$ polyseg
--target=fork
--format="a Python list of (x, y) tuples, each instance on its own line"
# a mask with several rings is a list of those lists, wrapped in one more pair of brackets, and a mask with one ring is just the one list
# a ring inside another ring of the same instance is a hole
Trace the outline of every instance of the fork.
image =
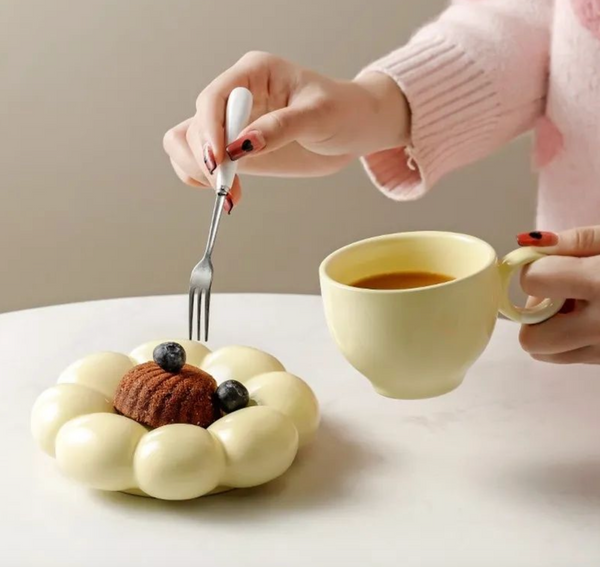
[[(191, 272), (189, 291), (189, 339), (193, 340), (194, 316), (196, 310), (196, 318), (197, 340), (201, 341), (201, 324), (203, 320), (204, 342), (208, 340), (210, 314), (210, 305), (213, 276), (212, 254), (216, 239), (225, 201), (232, 186), (237, 168), (237, 162), (231, 161), (227, 155), (217, 170), (216, 197), (205, 252), (200, 261)], [(238, 86), (230, 94), (227, 101), (225, 130), (226, 138), (226, 144), (233, 142), (239, 135), (248, 122), (253, 102), (252, 93), (247, 89)], [(196, 298), (197, 296), (197, 306), (195, 310)]]

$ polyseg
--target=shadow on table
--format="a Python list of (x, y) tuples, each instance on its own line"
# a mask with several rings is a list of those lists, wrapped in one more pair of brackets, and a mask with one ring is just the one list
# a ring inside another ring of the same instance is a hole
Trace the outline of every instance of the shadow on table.
[(94, 497), (102, 503), (115, 507), (120, 506), (146, 513), (174, 514), (180, 517), (200, 518), (207, 517), (212, 521), (229, 521), (234, 515), (237, 521), (247, 519), (258, 521), (263, 517), (272, 519), (274, 514), (324, 507), (354, 491), (362, 484), (361, 477), (366, 474), (370, 466), (376, 465), (379, 460), (368, 447), (350, 438), (351, 432), (343, 430), (341, 425), (323, 421), (314, 443), (301, 451), (292, 467), (281, 477), (267, 484), (249, 489), (240, 489), (217, 495), (181, 502), (167, 502), (154, 499), (110, 492), (93, 492)]
[(509, 484), (510, 490), (515, 493), (519, 498), (542, 503), (546, 506), (554, 497), (558, 497), (562, 500), (568, 498), (576, 505), (580, 504), (588, 509), (592, 506), (600, 511), (600, 459), (589, 459), (569, 462), (541, 463), (523, 470), (513, 471), (513, 475), (509, 473), (505, 479)]

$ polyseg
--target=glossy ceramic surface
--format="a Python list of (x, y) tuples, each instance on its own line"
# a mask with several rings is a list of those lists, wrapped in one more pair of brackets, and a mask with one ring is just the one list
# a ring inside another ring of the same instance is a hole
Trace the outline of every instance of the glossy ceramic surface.
[(92, 354), (70, 365), (58, 378), (58, 383), (41, 394), (32, 409), (31, 427), (34, 438), (43, 451), (54, 457), (64, 475), (90, 487), (107, 491), (121, 491), (168, 500), (186, 500), (232, 488), (251, 487), (266, 483), (283, 474), (293, 462), (299, 447), (311, 441), (319, 425), (319, 412), (317, 400), (309, 386), (299, 378), (287, 372), (276, 358), (260, 350), (241, 346), (226, 347), (211, 353), (205, 346), (195, 342), (176, 339), (186, 349), (187, 361), (209, 372), (219, 381), (234, 379), (245, 384), (250, 394), (251, 404), (216, 421), (207, 429), (187, 424), (172, 424), (150, 430), (124, 416), (115, 414), (112, 401), (121, 378), (135, 365), (151, 360), (154, 347), (164, 340), (148, 342), (136, 348), (128, 355), (112, 352)]
[[(488, 244), (472, 236), (442, 232), (414, 232), (376, 237), (352, 244), (331, 254), (320, 266), (320, 280), (326, 316), (332, 336), (345, 358), (371, 382), (378, 393), (391, 398), (410, 399), (434, 397), (449, 392), (461, 384), (467, 371), (479, 357), (489, 342), (500, 310), (514, 320), (529, 323), (539, 322), (553, 316), (563, 303), (549, 300), (532, 309), (520, 309), (513, 306), (508, 297), (508, 285), (513, 274), (522, 266), (543, 256), (530, 248), (515, 250), (498, 265), (495, 250)], [(453, 281), (422, 288), (395, 290), (376, 290), (353, 287), (352, 282), (373, 275), (400, 271), (434, 272), (453, 277)]]

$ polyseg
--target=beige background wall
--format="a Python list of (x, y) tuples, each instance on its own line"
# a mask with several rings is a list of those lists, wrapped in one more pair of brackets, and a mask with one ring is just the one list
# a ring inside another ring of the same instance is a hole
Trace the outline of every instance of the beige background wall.
[[(190, 270), (203, 249), (213, 196), (184, 187), (173, 175), (160, 145), (164, 130), (192, 113), (196, 94), (214, 76), (251, 48), (272, 51), (329, 74), (348, 78), (369, 61), (402, 43), (414, 28), (441, 10), (444, 0), (306, 0), (302, 2), (267, 0), (241, 1), (165, 0), (4, 0), (0, 5), (0, 79), (2, 98), (0, 109), (0, 253), (0, 311), (95, 298), (185, 292)], [(332, 249), (353, 240), (385, 232), (431, 228), (465, 231), (486, 238), (502, 252), (512, 247), (515, 232), (532, 227), (534, 194), (525, 139), (493, 158), (450, 177), (423, 201), (399, 206), (377, 194), (356, 164), (335, 177), (322, 180), (244, 179), (246, 200), (224, 224), (216, 254), (217, 276), (215, 287), (221, 291), (317, 292), (317, 263)]]

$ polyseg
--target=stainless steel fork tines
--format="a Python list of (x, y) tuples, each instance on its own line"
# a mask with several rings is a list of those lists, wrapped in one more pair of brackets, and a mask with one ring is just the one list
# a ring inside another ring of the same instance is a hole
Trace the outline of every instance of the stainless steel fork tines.
[[(196, 313), (196, 319), (197, 341), (208, 341), (211, 291), (213, 276), (213, 267), (211, 257), (223, 211), (225, 201), (228, 194), (228, 187), (222, 186), (217, 193), (214, 206), (205, 253), (200, 261), (191, 272), (189, 291), (189, 338), (193, 341), (194, 319), (194, 310)], [(202, 339), (202, 327), (204, 331), (204, 339)]]

